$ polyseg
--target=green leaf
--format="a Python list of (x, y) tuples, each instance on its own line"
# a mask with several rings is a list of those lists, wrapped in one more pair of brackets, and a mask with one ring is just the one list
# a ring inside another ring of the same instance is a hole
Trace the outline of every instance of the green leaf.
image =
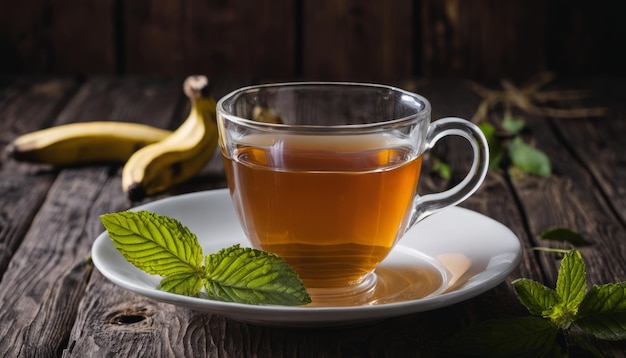
[(578, 318), (574, 323), (587, 332), (601, 339), (615, 341), (626, 339), (626, 282), (617, 283), (594, 286), (587, 294), (579, 306)]
[(565, 302), (561, 302), (547, 310), (543, 313), (543, 317), (549, 319), (552, 324), (564, 330), (569, 330), (576, 317), (576, 310), (568, 307)]
[(435, 158), (433, 162), (433, 171), (437, 172), (439, 176), (443, 179), (448, 180), (451, 178), (451, 172), (449, 164), (446, 163), (439, 159)]
[(519, 137), (515, 137), (511, 142), (509, 146), (509, 155), (514, 166), (527, 173), (545, 177), (551, 176), (551, 164), (549, 159), (545, 153), (523, 142), (523, 140)]
[(479, 129), (482, 131), (489, 145), (490, 145), (496, 141), (497, 139), (495, 135), (495, 128), (494, 126), (487, 122), (482, 122), (478, 124)]
[(595, 343), (587, 339), (587, 337), (580, 333), (576, 332), (568, 332), (568, 337), (577, 344), (576, 345), (586, 351), (591, 356), (599, 358), (603, 358), (605, 354), (603, 354)]
[(199, 272), (186, 272), (176, 273), (165, 277), (161, 280), (158, 288), (164, 291), (190, 296), (197, 296), (200, 292), (203, 286), (205, 280), (203, 271)]
[(118, 251), (131, 263), (140, 269), (150, 274), (166, 276), (176, 274), (202, 272), (202, 249), (199, 244), (196, 236), (178, 221), (169, 217), (146, 211), (125, 211), (117, 213), (105, 214), (100, 216), (101, 220)]
[(520, 300), (527, 308), (532, 315), (542, 317), (545, 311), (550, 309), (560, 303), (561, 299), (555, 291), (538, 282), (528, 279), (521, 278), (513, 281), (512, 283)]
[(486, 139), (488, 143), (489, 151), (489, 168), (493, 170), (498, 169), (498, 168), (503, 157), (503, 153), (501, 140), (497, 137), (495, 131), (495, 127), (489, 123), (483, 122), (478, 124), (478, 126), (484, 134)]
[(490, 357), (546, 357), (553, 356), (555, 352), (561, 352), (556, 342), (558, 328), (546, 320), (538, 317), (514, 317), (486, 321), (471, 326), (449, 339), (441, 349), (446, 357), (449, 354), (465, 356)]
[(278, 256), (250, 248), (242, 248), (237, 245), (207, 256), (205, 262), (205, 269), (207, 280), (205, 288), (209, 297), (220, 300), (252, 304), (300, 305), (310, 303), (311, 299), (302, 282), (291, 266)]
[(514, 135), (519, 133), (525, 126), (526, 124), (524, 120), (522, 119), (518, 119), (511, 117), (505, 117), (502, 122), (502, 126), (504, 130), (505, 130), (509, 133)]
[(582, 246), (588, 244), (584, 237), (578, 233), (570, 230), (566, 228), (558, 227), (554, 227), (545, 230), (539, 234), (540, 239), (555, 241), (567, 242), (573, 245), (577, 245)]
[(581, 303), (585, 295), (587, 288), (585, 264), (583, 260), (582, 255), (579, 250), (571, 250), (565, 254), (560, 266), (556, 286), (556, 292), (561, 298), (566, 308), (574, 312), (577, 312), (579, 304)]

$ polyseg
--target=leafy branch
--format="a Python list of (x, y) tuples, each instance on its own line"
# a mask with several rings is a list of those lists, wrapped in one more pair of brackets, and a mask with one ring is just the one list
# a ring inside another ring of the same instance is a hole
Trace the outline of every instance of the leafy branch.
[(519, 300), (529, 310), (530, 316), (495, 319), (476, 324), (457, 334), (442, 345), (441, 349), (444, 353), (463, 356), (498, 357), (508, 356), (561, 357), (568, 347), (562, 347), (557, 338), (561, 335), (566, 337), (565, 341), (576, 342), (580, 347), (597, 356), (602, 356), (596, 347), (579, 331), (592, 335), (601, 340), (618, 341), (626, 339), (626, 282), (596, 285), (587, 291), (586, 267), (581, 253), (574, 249), (566, 252), (560, 266), (555, 290), (535, 281), (523, 278), (512, 281)]

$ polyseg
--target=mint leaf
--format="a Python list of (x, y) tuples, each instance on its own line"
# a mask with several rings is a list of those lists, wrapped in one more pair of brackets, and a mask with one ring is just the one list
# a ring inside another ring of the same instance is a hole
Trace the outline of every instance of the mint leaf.
[(505, 117), (501, 123), (504, 130), (505, 130), (509, 133), (514, 135), (519, 133), (525, 126), (526, 124), (524, 120), (522, 119), (518, 119), (511, 117)]
[(591, 356), (599, 358), (603, 358), (605, 354), (603, 354), (595, 343), (588, 340), (587, 337), (580, 333), (576, 332), (569, 332), (568, 337), (576, 343), (576, 345), (586, 351)]
[(131, 263), (140, 269), (150, 274), (165, 276), (182, 273), (202, 272), (202, 249), (199, 244), (196, 236), (178, 221), (174, 219), (148, 211), (125, 211), (117, 213), (105, 214), (100, 216), (101, 220), (118, 251)]
[(199, 272), (183, 272), (170, 275), (163, 278), (160, 283), (158, 288), (164, 291), (189, 296), (197, 296), (200, 292), (203, 286), (204, 280), (204, 271)]
[(554, 227), (545, 230), (539, 234), (540, 239), (555, 241), (567, 242), (574, 245), (582, 246), (588, 244), (582, 235), (566, 228), (558, 227)]
[(573, 311), (577, 311), (579, 305), (582, 301), (585, 295), (587, 289), (585, 265), (580, 251), (576, 250), (570, 250), (565, 255), (560, 265), (556, 286), (556, 291), (563, 301), (566, 307)]
[(527, 173), (545, 177), (551, 176), (551, 164), (549, 159), (545, 153), (523, 142), (523, 140), (519, 137), (515, 137), (511, 142), (509, 146), (509, 155), (514, 166)]
[(561, 302), (561, 299), (555, 291), (538, 282), (528, 279), (522, 279), (513, 280), (512, 283), (520, 300), (526, 307), (532, 315), (536, 316), (543, 317), (544, 312), (550, 309)]
[(544, 311), (542, 315), (545, 318), (549, 318), (553, 324), (563, 329), (569, 329), (572, 323), (577, 319), (578, 307), (585, 295), (587, 287), (585, 265), (581, 253), (577, 250), (570, 250), (566, 252), (559, 269), (556, 286), (556, 292), (560, 298), (560, 302), (552, 307)]
[(514, 317), (487, 321), (473, 325), (451, 338), (441, 347), (442, 353), (465, 356), (488, 357), (540, 357), (549, 356), (555, 352), (561, 352), (556, 342), (558, 328), (544, 319), (537, 317)]
[(299, 305), (310, 303), (311, 299), (298, 276), (288, 264), (278, 256), (250, 248), (242, 248), (236, 245), (206, 257), (205, 266), (206, 279), (205, 288), (209, 297), (220, 300), (252, 304), (268, 304)]
[[(560, 344), (574, 344), (595, 356), (603, 356), (598, 347), (583, 334), (590, 334), (600, 339), (614, 341), (626, 340), (626, 282), (595, 286), (587, 293), (586, 270), (582, 255), (578, 250), (564, 251), (565, 255), (560, 266), (555, 291), (531, 279), (517, 279), (512, 283), (521, 301), (534, 316), (493, 320), (469, 327), (445, 342), (441, 349), (446, 352), (462, 356), (496, 357), (503, 356), (512, 357), (547, 356), (562, 357), (563, 353)], [(565, 340), (557, 339), (558, 332), (563, 332)], [(578, 326), (577, 331), (571, 328), (572, 324)]]
[(578, 318), (574, 323), (587, 332), (601, 339), (615, 341), (626, 339), (626, 282), (595, 286), (590, 290), (580, 304), (578, 312)]

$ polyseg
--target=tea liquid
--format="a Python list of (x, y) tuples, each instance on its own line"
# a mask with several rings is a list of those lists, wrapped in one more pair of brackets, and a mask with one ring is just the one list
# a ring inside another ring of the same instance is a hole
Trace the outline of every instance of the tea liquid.
[(242, 145), (235, 149), (233, 158), (223, 158), (234, 203), (244, 229), (253, 246), (280, 256), (293, 266), (308, 287), (343, 287), (355, 283), (383, 260), (404, 230), (420, 174), (421, 157), (416, 157), (413, 150), (394, 137), (381, 135), (371, 136), (320, 136), (316, 137), (256, 135), (244, 138), (249, 145)]

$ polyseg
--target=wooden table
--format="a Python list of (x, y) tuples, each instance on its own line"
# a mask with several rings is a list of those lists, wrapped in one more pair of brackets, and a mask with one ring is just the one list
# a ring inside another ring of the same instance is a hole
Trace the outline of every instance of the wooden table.
[[(574, 119), (551, 118), (536, 114), (515, 112), (528, 122), (523, 138), (545, 152), (551, 160), (554, 174), (547, 178), (528, 175), (521, 179), (510, 178), (506, 172), (491, 171), (480, 191), (461, 205), (489, 216), (509, 227), (520, 238), (524, 250), (521, 264), (501, 285), (475, 298), (444, 308), (351, 327), (319, 328), (289, 328), (257, 326), (154, 301), (120, 288), (103, 277), (88, 259), (92, 243), (103, 230), (98, 214), (124, 210), (140, 203), (130, 203), (121, 191), (120, 166), (92, 165), (64, 169), (21, 163), (3, 157), (0, 166), (0, 357), (15, 357), (263, 356), (284, 357), (387, 356), (430, 356), (432, 345), (473, 323), (495, 318), (528, 314), (516, 298), (510, 281), (525, 276), (553, 287), (561, 258), (553, 254), (532, 250), (535, 246), (568, 248), (566, 244), (542, 241), (537, 235), (548, 227), (563, 226), (583, 234), (590, 244), (579, 248), (585, 257), (590, 285), (626, 280), (626, 151), (623, 143), (626, 133), (626, 79), (587, 78), (583, 79), (560, 79), (547, 86), (551, 89), (581, 89), (590, 91), (589, 99), (564, 103), (569, 107), (600, 106), (609, 110), (605, 116)], [(0, 82), (0, 147), (5, 147), (16, 135), (69, 122), (100, 120), (138, 121), (173, 130), (186, 115), (189, 106), (181, 90), (182, 78), (54, 77), (1, 77)], [(463, 80), (404, 81), (396, 84), (421, 93), (432, 101), (434, 119), (446, 116), (472, 117), (481, 100)], [(468, 160), (468, 152), (456, 149), (463, 145), (450, 140), (435, 153), (454, 168), (450, 181), (441, 179), (425, 165), (421, 186), (422, 191), (442, 189), (464, 175), (460, 162)], [(216, 156), (198, 177), (166, 193), (144, 200), (150, 201), (177, 194), (226, 187), (220, 160)], [(212, 90), (215, 98), (245, 84), (258, 82), (251, 79), (224, 80), (214, 79)], [(625, 342), (611, 343), (593, 340), (608, 356), (624, 356)]]

